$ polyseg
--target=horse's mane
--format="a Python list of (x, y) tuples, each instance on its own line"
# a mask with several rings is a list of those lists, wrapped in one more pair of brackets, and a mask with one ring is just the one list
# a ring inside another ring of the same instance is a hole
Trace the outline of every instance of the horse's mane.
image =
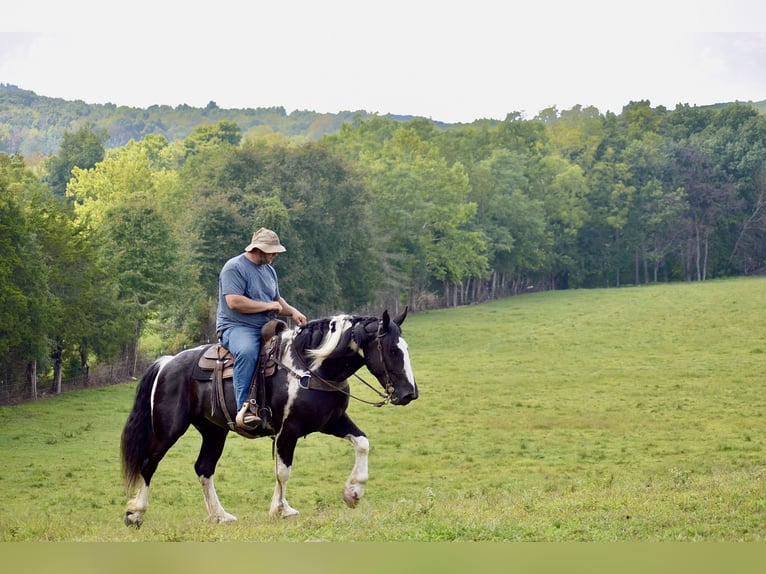
[(355, 344), (352, 338), (353, 329), (361, 321), (377, 320), (374, 318), (360, 317), (344, 314), (339, 314), (332, 317), (311, 321), (297, 331), (296, 345), (299, 351), (303, 351), (312, 360), (311, 369), (316, 369), (334, 352), (339, 349), (344, 349)]

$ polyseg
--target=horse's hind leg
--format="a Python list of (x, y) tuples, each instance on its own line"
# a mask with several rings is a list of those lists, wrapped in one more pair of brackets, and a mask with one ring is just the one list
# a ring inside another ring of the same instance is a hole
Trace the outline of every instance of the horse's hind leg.
[(202, 436), (202, 443), (199, 455), (195, 464), (195, 470), (202, 486), (205, 503), (210, 523), (222, 523), (236, 521), (237, 517), (227, 512), (222, 506), (215, 490), (213, 477), (217, 463), (223, 451), (228, 431), (216, 427), (198, 428)]
[(351, 420), (346, 413), (324, 432), (350, 441), (355, 449), (355, 462), (351, 473), (345, 483), (343, 493), (343, 498), (348, 507), (355, 508), (363, 496), (368, 477), (368, 465), (369, 441), (365, 435)]
[(141, 475), (142, 479), (135, 497), (130, 500), (127, 504), (124, 522), (128, 526), (140, 527), (142, 523), (149, 504), (149, 486), (154, 473), (155, 473), (159, 463), (167, 452), (176, 441), (178, 437), (172, 437), (160, 442), (153, 440), (147, 457), (144, 461), (141, 468)]
[(149, 504), (149, 489), (151, 480), (160, 462), (169, 450), (185, 432), (189, 425), (185, 418), (180, 418), (170, 425), (163, 425), (159, 420), (155, 425), (150, 444), (140, 465), (140, 471), (141, 479), (136, 496), (128, 502), (124, 521), (127, 526), (140, 527)]
[(127, 526), (134, 526), (138, 528), (142, 525), (144, 516), (148, 508), (149, 487), (144, 479), (140, 485), (135, 497), (128, 501), (126, 508), (124, 521)]

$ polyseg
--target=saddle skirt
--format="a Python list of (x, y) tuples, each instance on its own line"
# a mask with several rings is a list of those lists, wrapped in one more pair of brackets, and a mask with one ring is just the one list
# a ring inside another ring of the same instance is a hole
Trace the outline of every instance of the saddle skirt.
[(193, 378), (197, 380), (204, 381), (212, 380), (216, 369), (221, 367), (222, 371), (222, 379), (233, 378), (233, 372), (234, 358), (230, 351), (224, 347), (221, 343), (217, 343), (207, 348), (200, 358), (194, 372)]

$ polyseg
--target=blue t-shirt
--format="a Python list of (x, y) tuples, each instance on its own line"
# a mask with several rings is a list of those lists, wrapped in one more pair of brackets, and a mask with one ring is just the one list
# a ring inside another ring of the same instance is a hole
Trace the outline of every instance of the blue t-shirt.
[(230, 309), (226, 302), (225, 295), (236, 294), (243, 295), (251, 299), (262, 302), (275, 301), (280, 298), (277, 275), (275, 269), (269, 264), (258, 265), (248, 260), (244, 253), (227, 260), (219, 275), (219, 297), (217, 314), (216, 331), (221, 332), (229, 327), (245, 325), (260, 328), (272, 317), (273, 313), (262, 313), (246, 314)]

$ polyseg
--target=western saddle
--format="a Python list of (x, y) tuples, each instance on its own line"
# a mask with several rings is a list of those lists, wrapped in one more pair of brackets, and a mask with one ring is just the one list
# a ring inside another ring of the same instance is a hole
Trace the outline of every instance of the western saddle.
[[(234, 355), (219, 342), (208, 347), (200, 358), (194, 372), (194, 378), (199, 381), (211, 381), (214, 385), (212, 405), (212, 412), (219, 404), (230, 429), (249, 438), (255, 436), (236, 425), (226, 404), (224, 392), (224, 382), (233, 379)], [(279, 334), (289, 326), (284, 321), (276, 319), (266, 323), (261, 332), (261, 348), (255, 374), (250, 387), (249, 397), (259, 405), (259, 413), (264, 428), (269, 426), (270, 409), (266, 402), (265, 379), (274, 374), (277, 364), (274, 356), (278, 351)]]

